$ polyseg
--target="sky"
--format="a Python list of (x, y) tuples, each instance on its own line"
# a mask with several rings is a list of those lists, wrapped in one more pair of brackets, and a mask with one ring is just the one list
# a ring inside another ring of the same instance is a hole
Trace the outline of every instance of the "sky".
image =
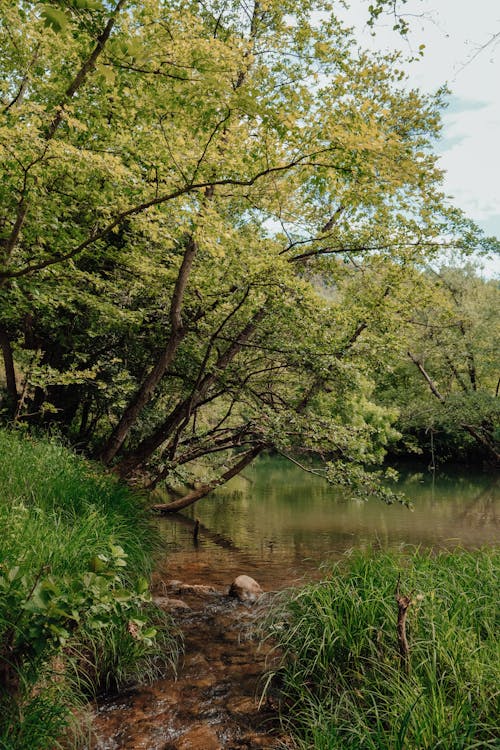
[[(436, 146), (441, 168), (446, 171), (444, 186), (446, 193), (453, 197), (453, 203), (458, 206), (488, 234), (500, 237), (500, 0), (409, 0), (399, 6), (411, 28), (406, 43), (392, 29), (392, 19), (387, 16), (377, 23), (375, 38), (366, 24), (368, 0), (350, 0), (350, 9), (345, 18), (354, 27), (361, 46), (380, 50), (400, 48), (407, 57), (412, 51), (417, 55), (419, 44), (426, 44), (423, 57), (407, 66), (410, 85), (430, 93), (446, 83), (451, 90), (448, 107), (444, 110), (442, 137)], [(486, 275), (500, 275), (500, 257), (484, 263)], [(494, 33), (499, 35), (498, 40), (492, 40)]]

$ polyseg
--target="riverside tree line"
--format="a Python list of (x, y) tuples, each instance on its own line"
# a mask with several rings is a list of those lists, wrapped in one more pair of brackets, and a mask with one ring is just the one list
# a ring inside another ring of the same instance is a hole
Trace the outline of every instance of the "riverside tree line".
[[(3, 357), (2, 420), (8, 423), (57, 431), (125, 479), (139, 479), (147, 486), (188, 487), (169, 507), (183, 508), (238, 472), (265, 449), (298, 459), (312, 454), (324, 460), (326, 476), (350, 486), (377, 489), (363, 469), (380, 462), (389, 445), (417, 447), (431, 436), (442, 443), (442, 453), (465, 454), (473, 445), (483, 460), (498, 461), (498, 373), (495, 369), (495, 334), (498, 330), (498, 286), (462, 264), (466, 256), (499, 248), (445, 198), (434, 149), (446, 91), (430, 96), (405, 88), (397, 54), (369, 54), (359, 49), (329, 2), (189, 2), (76, 0), (44, 3), (1, 1), (0, 343)], [(386, 10), (382, 1), (370, 7), (373, 18)]]

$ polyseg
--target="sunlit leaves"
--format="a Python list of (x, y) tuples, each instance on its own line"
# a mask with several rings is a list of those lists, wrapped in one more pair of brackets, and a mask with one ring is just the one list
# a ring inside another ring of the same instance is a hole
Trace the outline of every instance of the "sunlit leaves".
[(69, 20), (65, 12), (59, 8), (49, 5), (43, 5), (41, 9), (41, 15), (44, 20), (45, 25), (57, 32), (64, 30), (67, 27)]
[[(359, 51), (327, 3), (265, 2), (243, 11), (240, 3), (161, 3), (156, 0), (114, 7), (85, 0), (21, 5), (22, 16), (9, 5), (1, 26), (4, 118), (0, 126), (2, 243), (0, 321), (7, 331), (25, 393), (19, 419), (54, 420), (88, 446), (101, 444), (168, 343), (172, 333), (171, 302), (189, 242), (197, 246), (181, 303), (182, 339), (172, 363), (132, 428), (129, 449), (141, 441), (183, 400), (192, 398), (189, 413), (168, 449), (172, 456), (222, 420), (220, 429), (234, 430), (247, 419), (256, 435), (272, 444), (377, 461), (391, 433), (392, 412), (375, 406), (370, 383), (371, 371), (397, 338), (397, 314), (412, 292), (407, 268), (439, 252), (442, 243), (472, 249), (481, 241), (477, 233), (445, 205), (431, 139), (438, 133), (440, 98), (402, 90), (396, 55), (374, 56)], [(260, 310), (265, 311), (253, 336), (230, 362), (220, 358)], [(301, 406), (313, 382), (326, 391)], [(375, 18), (385, 3), (374, 3), (370, 12)], [(210, 376), (210, 387), (199, 394), (205, 376)]]

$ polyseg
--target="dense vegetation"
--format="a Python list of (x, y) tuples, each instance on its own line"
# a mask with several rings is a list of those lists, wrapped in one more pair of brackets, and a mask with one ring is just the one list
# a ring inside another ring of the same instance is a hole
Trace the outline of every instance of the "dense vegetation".
[(433, 463), (453, 459), (483, 461), (498, 463), (500, 456), (500, 418), (498, 360), (498, 338), (500, 331), (500, 289), (497, 281), (482, 279), (471, 264), (462, 268), (444, 267), (439, 272), (428, 270), (417, 302), (409, 311), (399, 341), (394, 343), (377, 376), (377, 398), (386, 405), (397, 405), (399, 413), (396, 425), (402, 436), (398, 444), (398, 450), (425, 450)]
[[(319, 473), (353, 492), (388, 494), (372, 471), (389, 449), (407, 451), (429, 443), (433, 459), (460, 454), (498, 462), (498, 374), (495, 369), (495, 339), (499, 329), (499, 285), (481, 279), (462, 259), (499, 248), (445, 199), (434, 149), (446, 92), (428, 96), (406, 88), (397, 54), (371, 55), (360, 49), (328, 0), (187, 1), (0, 0), (0, 421), (21, 430), (0, 433), (0, 746), (12, 749), (53, 747), (82, 696), (156, 670), (158, 645), (166, 657), (174, 648), (149, 601), (147, 578), (151, 562), (151, 530), (140, 498), (55, 442), (30, 438), (45, 431), (125, 478), (148, 487), (186, 488), (167, 509), (184, 508), (236, 474), (264, 450), (323, 463)], [(302, 593), (291, 605), (292, 623), (282, 646), (295, 655), (284, 677), (288, 699), (302, 704), (304, 741), (330, 748), (366, 735), (379, 747), (449, 747), (444, 722), (452, 719), (457, 749), (472, 741), (491, 745), (492, 633), (486, 595), (469, 598), (472, 557), (453, 558), (412, 558), (414, 584), (427, 598), (412, 607), (412, 673), (402, 676), (395, 656), (388, 608), (396, 561), (354, 561), (350, 574)], [(484, 554), (476, 565), (486, 592), (495, 557)], [(373, 22), (393, 1), (374, 0), (367, 10)]]
[(55, 442), (22, 439), (15, 433), (0, 431), (0, 745), (4, 750), (38, 750), (55, 747), (58, 739), (74, 737), (74, 743), (83, 729), (72, 710), (83, 705), (83, 701), (103, 689), (154, 676), (175, 656), (175, 640), (169, 635), (167, 618), (152, 605), (148, 586), (154, 534), (140, 498)]
[[(386, 391), (382, 376), (412, 366), (417, 379), (432, 358), (431, 378), (446, 379), (447, 420), (465, 381), (464, 415), (454, 419), (454, 430), (465, 430), (486, 457), (495, 457), (491, 368), (476, 362), (474, 380), (463, 381), (470, 368), (475, 333), (457, 297), (462, 360), (447, 364), (449, 299), (437, 292), (425, 265), (446, 253), (456, 262), (465, 254), (497, 247), (445, 199), (433, 149), (445, 92), (430, 97), (404, 88), (397, 55), (370, 55), (360, 50), (328, 2), (317, 1), (189, 2), (77, 0), (39, 3), (0, 0), (0, 117), (0, 341), (3, 363), (3, 420), (64, 432), (66, 438), (127, 478), (139, 477), (148, 485), (199, 482), (174, 508), (192, 502), (243, 468), (263, 450), (322, 455), (332, 478), (346, 478), (354, 465), (378, 464), (390, 439), (401, 395), (397, 389), (390, 404), (376, 393)], [(410, 333), (409, 322), (426, 323), (426, 335), (396, 362), (392, 354)], [(385, 6), (381, 0), (369, 9), (375, 17)], [(355, 485), (363, 474), (358, 468), (347, 483)]]
[[(500, 559), (499, 551), (487, 550), (473, 553), (458, 551), (451, 553), (353, 554), (335, 566), (324, 580), (292, 594), (275, 617), (273, 632), (283, 652), (284, 666), (277, 675), (285, 708), (300, 747), (318, 750), (341, 748), (384, 750), (452, 748), (466, 750), (498, 747), (500, 663), (498, 641), (499, 618), (496, 594)], [(403, 664), (398, 648), (395, 591), (399, 574), (403, 590), (411, 601), (407, 613), (409, 661)]]

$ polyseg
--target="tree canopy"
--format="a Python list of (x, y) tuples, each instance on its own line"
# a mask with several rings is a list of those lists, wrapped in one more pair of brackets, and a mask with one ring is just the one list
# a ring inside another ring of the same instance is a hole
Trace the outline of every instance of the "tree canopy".
[(236, 473), (262, 450), (275, 449), (287, 455), (314, 453), (331, 462), (331, 473), (355, 463), (377, 463), (392, 432), (393, 410), (374, 400), (373, 375), (391, 336), (397, 335), (396, 309), (410, 299), (423, 264), (446, 247), (468, 252), (493, 245), (444, 198), (432, 143), (438, 133), (443, 91), (429, 97), (403, 87), (397, 55), (371, 55), (358, 49), (329, 2), (193, 2), (69, 0), (41, 4), (0, 0), (1, 85), (0, 336), (5, 372), (4, 417), (19, 423), (57, 425), (71, 440), (126, 477), (141, 476), (147, 484), (189, 482), (191, 466), (197, 463), (198, 487), (178, 502), (185, 505)]
[(500, 329), (500, 291), (497, 281), (482, 279), (470, 263), (460, 268), (443, 266), (439, 271), (429, 270), (420, 276), (421, 290), (417, 303), (407, 308), (403, 324), (406, 331), (392, 353), (392, 363), (377, 383), (383, 403), (398, 403), (400, 411), (398, 423), (404, 435), (439, 460), (458, 454), (478, 453), (494, 463), (499, 461), (500, 415), (499, 399), (498, 344)]

